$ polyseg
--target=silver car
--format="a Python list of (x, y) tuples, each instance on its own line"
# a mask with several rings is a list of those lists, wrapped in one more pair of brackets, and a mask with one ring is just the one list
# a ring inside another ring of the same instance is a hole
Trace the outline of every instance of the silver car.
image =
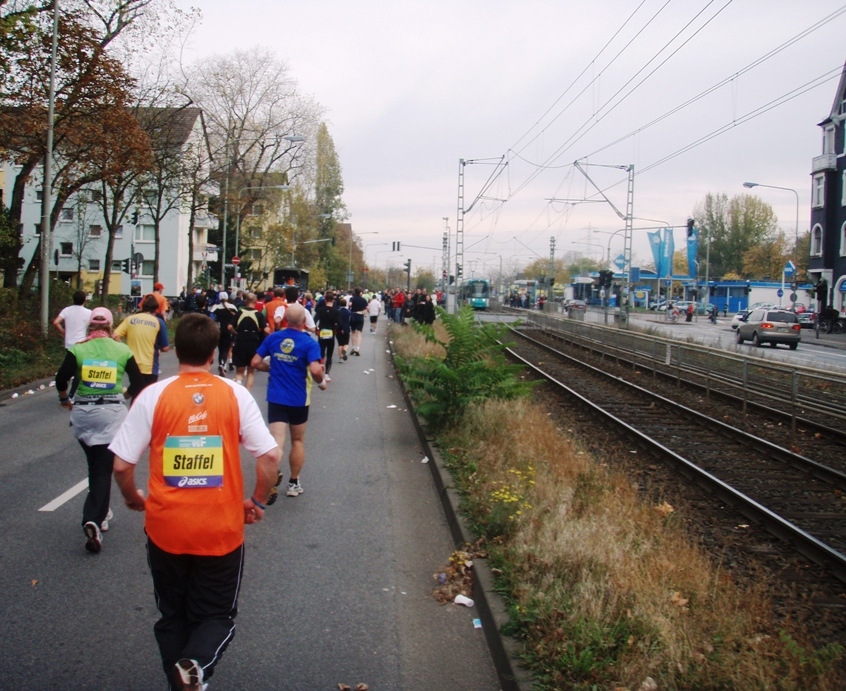
[(779, 342), (788, 345), (791, 350), (796, 350), (801, 339), (801, 326), (795, 313), (786, 310), (767, 308), (756, 308), (738, 323), (736, 331), (736, 343), (741, 344), (748, 340), (755, 346), (760, 346), (767, 342), (774, 348)]

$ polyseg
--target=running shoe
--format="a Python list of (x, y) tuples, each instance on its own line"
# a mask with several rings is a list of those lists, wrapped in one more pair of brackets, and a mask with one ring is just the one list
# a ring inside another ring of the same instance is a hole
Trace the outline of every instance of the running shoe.
[(218, 368), (219, 372), (219, 376), (226, 378), (225, 370), (224, 366), (221, 363)]
[(282, 473), (278, 473), (277, 478), (275, 484), (273, 488), (271, 488), (270, 495), (268, 499), (265, 503), (266, 507), (275, 504), (278, 499), (278, 492), (277, 488), (281, 483), (283, 479)]
[(342, 360), (345, 361), (348, 359), (347, 353), (345, 351), (342, 356)]
[(288, 482), (287, 496), (292, 497), (297, 497), (305, 491), (298, 480), (295, 482)]
[(95, 522), (89, 521), (84, 524), (83, 529), (87, 539), (85, 546), (86, 550), (93, 553), (98, 553), (101, 551), (102, 541), (102, 536), (100, 530)]
[(328, 374), (325, 374), (324, 377), (324, 381), (329, 382), (331, 382), (332, 381)]
[(230, 359), (227, 364), (228, 365), (228, 369), (230, 372), (235, 370), (235, 367), (232, 360)]
[(204, 688), (203, 679), (203, 671), (198, 662), (192, 659), (183, 658), (176, 663), (174, 667), (174, 677), (181, 688), (199, 691)]
[(104, 520), (101, 524), (100, 528), (103, 533), (109, 530), (109, 523), (113, 518), (113, 513), (110, 507)]

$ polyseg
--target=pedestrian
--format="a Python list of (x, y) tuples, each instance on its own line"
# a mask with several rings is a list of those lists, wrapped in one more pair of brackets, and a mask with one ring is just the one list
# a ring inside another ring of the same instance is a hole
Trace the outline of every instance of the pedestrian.
[(333, 291), (327, 291), (323, 299), (318, 305), (315, 312), (315, 321), (318, 332), (318, 343), (320, 347), (321, 362), (324, 366), (325, 372), (324, 378), (327, 382), (331, 381), (329, 375), (332, 365), (335, 341), (335, 335), (338, 330), (340, 318), (338, 307), (334, 303), (334, 295)]
[(405, 294), (401, 289), (396, 291), (395, 295), (394, 295), (392, 304), (394, 311), (394, 319), (395, 323), (400, 324), (404, 323), (404, 314)]
[(693, 315), (694, 311), (693, 302), (689, 303), (686, 310), (686, 314), (685, 321), (687, 322), (691, 322), (692, 320)]
[[(70, 423), (74, 436), (85, 453), (88, 467), (88, 493), (83, 507), (82, 526), (86, 538), (85, 549), (93, 553), (99, 553), (102, 545), (102, 532), (108, 530), (112, 514), (110, 507), (110, 491), (114, 455), (108, 448), (127, 412), (122, 398), (133, 396), (143, 388), (143, 380), (136, 361), (129, 347), (110, 338), (113, 319), (111, 311), (104, 307), (96, 307), (91, 314), (86, 338), (70, 347), (56, 375), (56, 384), (60, 405), (70, 411)], [(68, 384), (71, 377), (76, 377), (77, 387), (72, 397), (68, 394)], [(130, 385), (126, 393), (122, 395), (122, 384), (125, 373), (129, 377)]]
[(267, 329), (267, 324), (263, 314), (256, 309), (257, 298), (254, 293), (246, 293), (244, 306), (239, 310), (234, 327), (230, 327), (234, 337), (232, 352), (232, 359), (236, 370), (235, 381), (240, 384), (244, 384), (249, 391), (252, 387), (254, 382), (254, 370), (250, 364), (257, 349), (266, 335)]
[(364, 322), (364, 316), (367, 311), (368, 303), (362, 294), (362, 288), (356, 287), (353, 292), (353, 296), (348, 304), (349, 309), (351, 313), (350, 327), (351, 331), (351, 352), (353, 355), (360, 356), (361, 339)]
[(226, 377), (226, 367), (231, 371), (235, 369), (232, 360), (232, 353), (233, 333), (237, 320), (238, 310), (229, 299), (227, 291), (220, 291), (219, 296), (219, 302), (213, 313), (213, 317), (217, 322), (219, 327), (218, 360), (219, 364), (218, 369), (220, 377)]
[(370, 322), (370, 333), (377, 334), (377, 326), (378, 318), (382, 311), (382, 303), (375, 293), (368, 304), (368, 310)]
[[(280, 449), (284, 448), (287, 431), (290, 426), (290, 448), (289, 457), (290, 477), (286, 494), (290, 497), (296, 497), (303, 493), (300, 476), (305, 460), (305, 436), (311, 398), (312, 381), (325, 390), (327, 386), (324, 380), (324, 367), (320, 364), (321, 357), (320, 346), (305, 331), (305, 308), (298, 303), (289, 305), (286, 313), (287, 327), (270, 335), (259, 347), (251, 362), (253, 369), (270, 372), (267, 386), (268, 420), (269, 427)], [(275, 483), (280, 484), (283, 478), (280, 472)], [(276, 492), (268, 501), (271, 505), (275, 500)], [(269, 362), (263, 361), (268, 356)]]
[(63, 335), (65, 348), (68, 349), (73, 345), (85, 339), (86, 337), (91, 314), (91, 310), (85, 307), (86, 294), (82, 289), (74, 292), (72, 299), (73, 304), (64, 308), (52, 322), (53, 326)]
[(159, 354), (169, 350), (169, 344), (166, 324), (162, 318), (157, 312), (157, 302), (152, 294), (143, 299), (141, 306), (142, 312), (127, 316), (114, 331), (113, 338), (117, 341), (126, 340), (127, 345), (133, 353), (143, 378), (145, 387), (157, 381), (160, 371)]
[(424, 324), (432, 325), (434, 322), (436, 317), (435, 304), (433, 303), (432, 296), (427, 293), (418, 308), (419, 321)]
[[(203, 689), (232, 639), (244, 561), (244, 525), (260, 521), (278, 471), (281, 451), (263, 421), (258, 406), (248, 391), (210, 373), (219, 339), (217, 324), (202, 314), (187, 314), (177, 326), (174, 338), (180, 372), (150, 387), (137, 399), (109, 448), (115, 453), (114, 475), (128, 509), (146, 513), (147, 557), (153, 581), (156, 604), (161, 616), (153, 627), (170, 689)], [(238, 441), (256, 458), (254, 489), (250, 495), (245, 494)], [(135, 485), (135, 467), (149, 448), (148, 498)]]
[(351, 314), (347, 306), (347, 302), (345, 298), (341, 297), (338, 302), (338, 308), (339, 316), (336, 336), (339, 349), (339, 357), (340, 361), (346, 361), (348, 357), (347, 353), (347, 349), (349, 345), (351, 332), (350, 326)]
[(162, 283), (158, 282), (154, 284), (154, 290), (150, 295), (154, 296), (157, 302), (157, 308), (156, 313), (163, 318), (165, 318), (170, 307), (168, 300), (162, 294), (164, 287)]

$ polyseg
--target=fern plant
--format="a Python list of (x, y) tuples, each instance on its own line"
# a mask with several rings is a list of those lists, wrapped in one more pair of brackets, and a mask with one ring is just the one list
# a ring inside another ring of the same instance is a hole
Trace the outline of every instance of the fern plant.
[(506, 344), (498, 342), (505, 335), (506, 327), (496, 324), (476, 325), (472, 308), (465, 307), (452, 316), (439, 308), (438, 313), (449, 337), (442, 342), (431, 325), (414, 323), (414, 328), (429, 341), (440, 344), (446, 352), (444, 359), (430, 358), (398, 359), (399, 369), (415, 403), (415, 409), (436, 430), (458, 423), (469, 404), (491, 398), (509, 400), (528, 395), (533, 386), (532, 382), (521, 381), (518, 377), (523, 368), (519, 365), (509, 364), (504, 355)]

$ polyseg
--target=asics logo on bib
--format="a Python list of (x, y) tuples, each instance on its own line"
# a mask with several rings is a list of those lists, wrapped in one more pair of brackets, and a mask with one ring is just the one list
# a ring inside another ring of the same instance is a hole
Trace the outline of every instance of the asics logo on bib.
[(182, 477), (179, 481), (177, 486), (180, 487), (205, 486), (207, 485), (207, 478), (203, 477)]

